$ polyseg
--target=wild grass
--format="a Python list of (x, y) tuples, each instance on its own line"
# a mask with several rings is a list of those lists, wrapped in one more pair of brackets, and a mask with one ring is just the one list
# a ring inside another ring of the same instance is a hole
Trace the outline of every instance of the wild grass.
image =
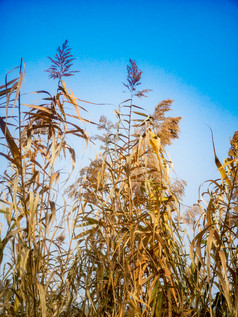
[[(21, 104), (21, 89), (25, 66), (22, 59), (17, 78), (9, 80), (7, 75), (5, 84), (0, 87), (1, 108), (6, 112), (0, 118), (0, 125), (2, 133), (2, 157), (9, 163), (1, 178), (1, 212), (3, 216), (0, 245), (0, 259), (1, 265), (0, 316), (153, 316), (238, 316), (238, 294), (237, 237), (238, 211), (237, 162), (238, 140), (237, 131), (231, 141), (231, 148), (223, 165), (219, 161), (214, 148), (215, 161), (221, 178), (208, 181), (208, 191), (201, 194), (201, 200), (185, 213), (181, 214), (181, 201), (185, 183), (174, 176), (171, 162), (166, 153), (166, 148), (174, 139), (179, 137), (179, 117), (171, 117), (167, 115), (172, 105), (173, 100), (164, 100), (157, 105), (152, 116), (135, 103), (138, 98), (144, 98), (149, 90), (139, 90), (142, 73), (132, 59), (127, 67), (128, 76), (125, 85), (128, 91), (128, 98), (115, 110), (117, 121), (113, 122), (102, 116), (97, 124), (99, 135), (89, 137), (81, 123), (94, 124), (82, 116), (87, 103), (74, 96), (62, 78), (73, 75), (72, 66), (73, 57), (67, 41), (57, 51), (55, 58), (50, 58), (52, 65), (48, 70), (50, 78), (58, 80), (55, 96), (46, 91), (37, 91), (36, 94), (42, 96), (41, 101), (34, 104)], [(101, 151), (89, 164), (80, 170), (77, 179), (70, 184), (70, 175), (77, 173), (75, 149), (69, 145), (70, 136), (76, 136), (82, 139), (81, 150), (93, 140), (101, 145)], [(194, 234), (190, 246), (190, 255), (186, 253), (184, 223), (193, 225)], [(59, 168), (58, 160), (64, 160), (72, 170)]]

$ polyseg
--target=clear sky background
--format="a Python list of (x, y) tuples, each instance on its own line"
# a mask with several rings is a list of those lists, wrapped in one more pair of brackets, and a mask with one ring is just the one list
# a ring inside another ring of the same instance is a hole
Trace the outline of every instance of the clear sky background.
[(89, 106), (90, 117), (97, 122), (101, 114), (113, 119), (113, 109), (126, 98), (122, 82), (126, 80), (126, 66), (130, 57), (135, 60), (139, 68), (143, 71), (142, 84), (143, 89), (149, 88), (153, 90), (142, 104), (150, 114), (160, 100), (170, 98), (174, 99), (173, 115), (182, 116), (180, 139), (175, 141), (173, 146), (167, 149), (172, 158), (177, 176), (184, 179), (188, 184), (184, 203), (191, 204), (198, 198), (198, 186), (205, 180), (219, 177), (214, 161), (210, 131), (206, 125), (210, 125), (213, 130), (217, 153), (221, 161), (225, 158), (230, 145), (229, 139), (238, 128), (238, 110), (237, 106), (238, 94), (237, 84), (238, 64), (238, 1), (214, 0), (174, 0), (168, 1), (133, 0), (122, 1), (105, 0), (52, 1), (0, 0), (1, 41), (0, 60), (0, 80), (3, 85), (6, 72), (19, 65), (20, 57), (24, 58), (26, 65), (26, 76), (23, 89), (26, 92), (45, 89), (53, 92), (57, 83), (49, 79), (45, 71), (50, 65), (47, 55), (53, 57), (57, 47), (67, 39), (76, 59), (74, 68), (81, 71), (66, 81), (77, 97), (100, 103), (112, 103), (116, 106)]

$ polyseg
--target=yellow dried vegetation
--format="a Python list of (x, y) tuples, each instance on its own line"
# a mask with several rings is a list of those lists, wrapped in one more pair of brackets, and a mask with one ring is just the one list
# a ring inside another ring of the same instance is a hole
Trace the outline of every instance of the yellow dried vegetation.
[[(229, 154), (223, 165), (218, 161), (213, 141), (215, 161), (222, 178), (209, 181), (208, 189), (191, 209), (181, 214), (181, 200), (185, 183), (176, 179), (172, 166), (165, 149), (179, 134), (179, 122), (181, 118), (167, 116), (173, 101), (166, 99), (157, 105), (153, 114), (149, 116), (142, 107), (135, 104), (136, 99), (144, 97), (150, 90), (138, 90), (142, 74), (134, 61), (130, 60), (126, 85), (130, 97), (121, 103), (115, 112), (117, 119), (115, 123), (102, 116), (97, 126), (101, 136), (89, 137), (81, 123), (94, 124), (82, 116), (88, 102), (77, 98), (62, 79), (76, 73), (71, 70), (73, 57), (66, 41), (57, 51), (55, 59), (50, 58), (52, 65), (48, 70), (50, 77), (59, 80), (55, 96), (46, 91), (37, 91), (36, 95), (43, 95), (41, 101), (34, 104), (22, 103), (21, 89), (25, 64), (22, 60), (18, 78), (10, 80), (6, 77), (5, 85), (0, 87), (1, 107), (5, 109), (5, 114), (0, 116), (0, 125), (2, 133), (2, 150), (0, 154), (9, 164), (1, 175), (0, 211), (2, 215), (0, 249), (0, 316), (54, 317), (75, 316), (147, 317), (172, 316), (238, 316), (238, 272), (237, 259), (238, 255), (237, 240), (238, 209), (237, 204), (238, 195), (237, 172), (238, 150), (237, 131), (232, 139)], [(101, 146), (100, 154), (76, 174), (76, 152), (68, 141), (70, 136), (83, 139), (87, 146), (92, 140)], [(185, 228), (192, 223), (194, 237), (188, 237)], [(185, 239), (190, 239), (190, 255), (186, 251)], [(67, 168), (60, 167), (64, 158)]]

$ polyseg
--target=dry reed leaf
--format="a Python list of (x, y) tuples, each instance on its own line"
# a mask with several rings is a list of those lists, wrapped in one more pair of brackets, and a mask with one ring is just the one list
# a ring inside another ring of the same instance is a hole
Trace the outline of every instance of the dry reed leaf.
[(224, 168), (223, 169), (223, 165), (220, 162), (216, 154), (214, 141), (213, 136), (213, 132), (211, 128), (209, 127), (211, 131), (212, 136), (213, 152), (214, 150), (215, 163), (221, 175), (221, 178), (225, 180), (224, 181), (228, 184), (229, 188), (231, 188), (231, 184), (229, 179)]
[(230, 313), (232, 313), (231, 302), (230, 297), (229, 280), (228, 282), (227, 271), (226, 258), (225, 254), (223, 250), (219, 250), (219, 256), (221, 260), (222, 266), (224, 273), (224, 279), (226, 280), (223, 280), (223, 276), (221, 279), (220, 277), (220, 281), (223, 285), (224, 296), (225, 296), (229, 309)]
[(47, 317), (47, 312), (46, 307), (47, 309), (46, 302), (46, 292), (42, 284), (37, 283), (37, 287), (39, 292), (40, 299), (41, 315), (43, 317)]
[[(13, 162), (15, 163), (19, 170), (21, 170), (21, 164), (20, 159), (21, 155), (19, 149), (14, 140), (14, 139), (11, 134), (6, 124), (0, 115), (0, 127), (5, 137), (9, 147), (9, 149), (11, 153), (13, 158)], [(6, 156), (5, 153), (4, 156)]]
[(207, 225), (208, 227), (212, 225), (213, 224), (212, 215), (212, 208), (214, 201), (215, 200), (211, 199), (208, 205), (206, 212), (207, 221)]
[(206, 246), (207, 252), (207, 277), (209, 285), (210, 285), (210, 276), (211, 276), (210, 272), (210, 268), (211, 262), (210, 263), (211, 257), (211, 250), (214, 239), (214, 234), (215, 230), (214, 229), (210, 229), (212, 230), (209, 230), (209, 235), (207, 241), (207, 248)]
[(155, 276), (155, 274), (151, 274), (151, 276), (147, 278), (149, 279), (150, 277), (150, 279), (154, 277), (154, 278), (148, 290), (148, 305), (150, 305), (153, 300), (154, 302), (158, 294), (158, 289), (161, 285), (159, 280), (158, 282), (159, 275)]
[(16, 78), (8, 82), (6, 80), (6, 83), (4, 85), (0, 86), (0, 89), (3, 89), (4, 87), (4, 90), (0, 91), (0, 96), (4, 96), (7, 95), (8, 91), (5, 90), (10, 90), (10, 88), (7, 88), (7, 87), (16, 82), (19, 78), (19, 77)]
[(206, 228), (204, 229), (196, 235), (196, 236), (192, 241), (190, 245), (190, 257), (192, 261), (193, 265), (194, 263), (194, 261), (193, 250), (195, 246), (196, 253), (203, 267), (205, 264), (202, 257), (201, 247), (201, 243), (204, 233), (206, 233), (208, 229)]
[(141, 312), (137, 305), (137, 303), (133, 300), (134, 298), (132, 295), (133, 299), (129, 296), (127, 296), (127, 301), (130, 306), (138, 313), (140, 314)]
[[(23, 82), (23, 74), (21, 70), (19, 74), (19, 79), (17, 83), (17, 90), (16, 88), (15, 98), (12, 110), (13, 111), (17, 102), (18, 98), (20, 94), (21, 87)], [(23, 63), (24, 65), (24, 62), (22, 59)]]
[(146, 303), (137, 296), (129, 291), (128, 292), (129, 296), (133, 297), (135, 301), (134, 304), (134, 306), (135, 304), (137, 308), (137, 302), (141, 303), (142, 304), (150, 310), (152, 308), (148, 305), (146, 304), (148, 303)]
[(35, 109), (41, 110), (43, 112), (50, 114), (52, 114), (52, 110), (49, 109), (45, 107), (32, 104), (22, 104), (25, 106)]
[(158, 159), (160, 160), (159, 154), (160, 146), (160, 138), (149, 129), (148, 128), (149, 136), (149, 142)]
[[(17, 90), (18, 84), (18, 82), (15, 82), (10, 89), (9, 93), (6, 94), (6, 101), (5, 105), (6, 109), (6, 123), (8, 119), (8, 114), (10, 106), (11, 96), (12, 98), (12, 93), (16, 91), (14, 90)], [(12, 110), (12, 112), (13, 112), (15, 105), (14, 106)], [(16, 98), (13, 99), (16, 100)], [(19, 81), (19, 76), (18, 79)]]
[(26, 270), (28, 260), (30, 249), (26, 247), (22, 246), (21, 249), (21, 259), (19, 264), (20, 272), (21, 276), (24, 277)]
[(49, 188), (51, 188), (54, 182), (57, 184), (59, 180), (60, 176), (60, 173), (59, 172), (55, 172), (53, 173), (52, 173), (50, 177)]

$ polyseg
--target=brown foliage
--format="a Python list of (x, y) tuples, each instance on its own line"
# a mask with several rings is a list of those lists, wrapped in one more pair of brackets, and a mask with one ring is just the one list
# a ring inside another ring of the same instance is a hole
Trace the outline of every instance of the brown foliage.
[[(136, 105), (135, 100), (144, 96), (149, 90), (138, 90), (142, 74), (133, 60), (129, 61), (126, 87), (129, 92), (129, 98), (121, 103), (116, 113), (118, 119), (115, 123), (102, 116), (98, 125), (99, 135), (91, 138), (101, 143), (101, 153), (87, 166), (80, 170), (78, 177), (66, 188), (75, 165), (76, 156), (75, 150), (68, 142), (68, 136), (77, 136), (89, 143), (89, 138), (81, 123), (90, 122), (81, 116), (83, 101), (75, 97), (61, 78), (75, 73), (71, 69), (73, 59), (66, 41), (51, 61), (52, 65), (48, 70), (50, 77), (59, 80), (55, 96), (46, 91), (35, 92), (44, 97), (40, 103), (22, 105), (21, 100), (21, 90), (24, 62), (21, 63), (19, 76), (0, 87), (0, 97), (7, 113), (0, 120), (4, 150), (0, 154), (7, 159), (8, 167), (1, 177), (1, 212), (5, 217), (0, 240), (1, 283), (0, 290), (0, 316), (145, 316), (237, 316), (238, 307), (237, 264), (238, 182), (237, 175), (237, 131), (231, 141), (229, 156), (222, 165), (216, 155), (214, 143), (214, 156), (221, 178), (210, 182), (209, 190), (201, 195), (201, 200), (182, 217), (180, 213), (180, 203), (185, 183), (173, 177), (171, 163), (164, 148), (179, 136), (179, 117), (168, 117), (167, 113), (171, 108), (172, 100), (164, 100), (158, 104), (152, 115), (147, 114), (143, 108)], [(194, 234), (190, 247), (190, 259), (184, 244), (185, 229), (182, 220), (193, 226)], [(72, 171), (59, 169), (59, 158), (64, 159), (68, 167), (71, 158)], [(66, 104), (71, 104), (70, 110), (66, 110)], [(14, 113), (9, 117), (9, 109)]]

